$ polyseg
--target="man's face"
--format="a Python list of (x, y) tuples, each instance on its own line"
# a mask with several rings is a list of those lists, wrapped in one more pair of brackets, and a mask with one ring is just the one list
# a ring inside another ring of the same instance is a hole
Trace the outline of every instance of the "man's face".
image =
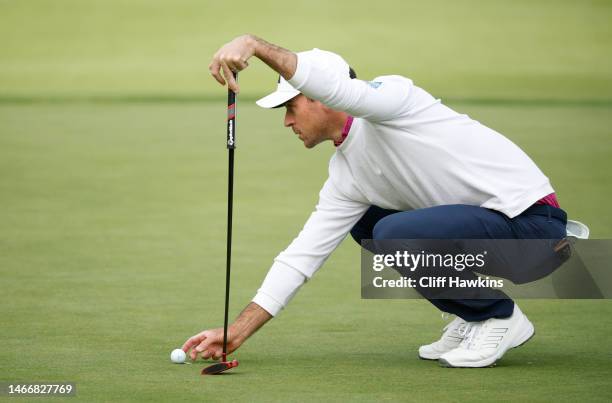
[(284, 124), (285, 127), (290, 127), (293, 131), (303, 142), (306, 148), (311, 148), (328, 138), (326, 131), (326, 115), (323, 107), (321, 103), (310, 100), (301, 94), (288, 101), (285, 105), (286, 109)]

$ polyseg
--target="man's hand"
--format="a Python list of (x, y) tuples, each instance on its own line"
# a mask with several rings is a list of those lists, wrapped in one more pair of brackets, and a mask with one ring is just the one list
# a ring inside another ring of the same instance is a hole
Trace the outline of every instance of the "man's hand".
[[(199, 353), (203, 359), (212, 358), (216, 360), (222, 357), (223, 341), (223, 328), (217, 328), (203, 331), (193, 336), (186, 341), (182, 347), (182, 350), (189, 354), (190, 357), (193, 361), (197, 359)], [(236, 350), (242, 343), (228, 331), (227, 350), (228, 354)]]
[(241, 71), (248, 67), (248, 61), (252, 56), (256, 56), (286, 79), (292, 77), (295, 72), (297, 65), (297, 56), (292, 52), (267, 42), (262, 39), (250, 34), (246, 34), (238, 37), (221, 47), (215, 54), (209, 66), (210, 74), (222, 85), (226, 85), (237, 94), (239, 91), (239, 87), (232, 73)]
[[(241, 313), (232, 325), (229, 327), (227, 337), (227, 354), (231, 353), (240, 347), (244, 341), (254, 333), (272, 317), (268, 312), (255, 303), (251, 302)], [(203, 359), (211, 358), (216, 359), (221, 358), (223, 346), (223, 328), (218, 328), (203, 331), (193, 336), (186, 341), (182, 347), (183, 352), (188, 353), (193, 361), (200, 354)]]
[(234, 78), (232, 72), (238, 72), (248, 67), (248, 59), (255, 54), (255, 40), (249, 35), (243, 35), (222, 46), (215, 54), (209, 66), (209, 69), (213, 77), (222, 85), (226, 85), (235, 92), (239, 93), (239, 87)]

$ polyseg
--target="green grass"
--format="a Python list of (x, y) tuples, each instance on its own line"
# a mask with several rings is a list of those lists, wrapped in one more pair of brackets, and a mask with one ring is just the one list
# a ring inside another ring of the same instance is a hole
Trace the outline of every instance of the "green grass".
[[(302, 401), (306, 399), (368, 401), (393, 400), (451, 400), (490, 401), (493, 392), (498, 400), (603, 400), (612, 392), (608, 380), (612, 374), (608, 317), (612, 312), (610, 301), (525, 301), (521, 304), (537, 326), (538, 336), (527, 345), (508, 354), (497, 368), (479, 371), (448, 370), (416, 358), (417, 345), (435, 338), (443, 324), (434, 308), (423, 301), (360, 301), (358, 248), (347, 240), (286, 310), (238, 351), (241, 366), (231, 376), (203, 379), (196, 374), (203, 365), (180, 366), (169, 364), (169, 351), (201, 328), (221, 325), (224, 272), (226, 166), (222, 102), (201, 104), (43, 105), (1, 106), (0, 210), (0, 263), (3, 323), (1, 380), (68, 380), (77, 382), (80, 399), (91, 401), (238, 399), (261, 401)], [(279, 123), (282, 111), (265, 112), (242, 104), (238, 136), (232, 317), (250, 300), (277, 252), (295, 235), (313, 206), (333, 147), (325, 145), (309, 152)], [(595, 184), (610, 182), (608, 165), (609, 144), (603, 141), (612, 119), (607, 108), (475, 106), (455, 105), (485, 123), (494, 124), (536, 158), (559, 190), (561, 201), (570, 214), (591, 224), (594, 237), (610, 237), (612, 223), (602, 200), (610, 197), (610, 189)]]
[[(360, 299), (359, 249), (347, 240), (289, 306), (236, 353), (242, 364), (229, 375), (204, 379), (197, 374), (203, 365), (171, 365), (168, 353), (200, 329), (222, 325), (225, 257), (226, 171), (224, 90), (207, 76), (207, 64), (216, 47), (242, 32), (252, 32), (295, 51), (315, 47), (341, 52), (364, 78), (393, 73), (403, 74), (453, 106), (501, 132), (523, 147), (549, 176), (569, 217), (587, 222), (595, 239), (612, 236), (611, 191), (612, 63), (609, 1), (361, 1), (240, 1), (230, 4), (191, 0), (161, 1), (0, 0), (0, 276), (1, 314), (0, 381), (73, 381), (81, 401), (349, 401), (609, 401), (612, 376), (611, 301), (525, 300), (520, 304), (538, 328), (536, 337), (525, 346), (507, 354), (496, 369), (450, 370), (415, 358), (418, 346), (437, 337), (443, 324), (437, 311), (425, 301), (377, 301)], [(258, 61), (241, 77), (236, 175), (231, 316), (235, 316), (254, 294), (274, 258), (298, 232), (314, 205), (334, 147), (323, 145), (307, 152), (291, 132), (281, 128), (282, 111), (260, 111), (251, 102), (269, 90), (276, 78)]]
[[(232, 2), (231, 6), (220, 2), (193, 0), (154, 1), (148, 0), (99, 0), (4, 1), (0, 5), (0, 95), (33, 97), (110, 95), (223, 94), (222, 88), (206, 76), (208, 61), (219, 45), (244, 32), (252, 32), (293, 50), (303, 50), (315, 47), (332, 50), (344, 55), (362, 77), (369, 78), (382, 74), (405, 74), (435, 94), (456, 97), (567, 99), (612, 99), (612, 55), (610, 51), (612, 4), (608, 1), (536, 1), (470, 0), (464, 1), (432, 0), (425, 2), (394, 0), (357, 0), (346, 1), (298, 0), (291, 3), (269, 0)], [(275, 80), (261, 62), (255, 62), (250, 72), (241, 76), (245, 94), (259, 95)]]

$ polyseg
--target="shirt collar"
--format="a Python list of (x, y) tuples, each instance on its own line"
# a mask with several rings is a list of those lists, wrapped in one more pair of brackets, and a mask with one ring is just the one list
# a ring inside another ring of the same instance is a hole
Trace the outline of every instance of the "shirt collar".
[(343, 128), (340, 141), (334, 141), (335, 148), (341, 145), (348, 135), (354, 119), (352, 116), (348, 116)]

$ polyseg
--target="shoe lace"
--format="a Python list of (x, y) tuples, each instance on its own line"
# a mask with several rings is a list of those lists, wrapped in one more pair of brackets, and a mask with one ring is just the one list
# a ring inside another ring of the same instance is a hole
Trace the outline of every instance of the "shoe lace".
[(468, 350), (477, 347), (480, 341), (481, 337), (484, 332), (486, 325), (484, 322), (478, 322), (472, 323), (466, 322), (466, 326), (462, 329), (459, 329), (459, 332), (464, 338), (460, 345)]
[[(442, 312), (441, 316), (443, 321), (448, 321), (451, 315), (449, 313), (443, 312)], [(443, 334), (448, 329), (452, 322), (447, 324), (446, 324), (442, 330)]]
[(464, 321), (458, 326), (457, 331), (458, 334), (464, 338), (468, 331), (469, 332), (470, 325), (469, 323)]
[[(459, 336), (464, 337), (465, 335), (465, 330), (468, 323), (462, 319), (461, 318), (461, 323), (454, 329), (453, 329)], [(456, 319), (460, 319), (454, 315), (444, 312), (442, 312), (442, 318), (444, 321), (448, 321), (451, 317), (455, 317)], [(453, 323), (453, 321), (452, 321), (446, 325), (442, 330), (443, 333), (446, 332)]]

